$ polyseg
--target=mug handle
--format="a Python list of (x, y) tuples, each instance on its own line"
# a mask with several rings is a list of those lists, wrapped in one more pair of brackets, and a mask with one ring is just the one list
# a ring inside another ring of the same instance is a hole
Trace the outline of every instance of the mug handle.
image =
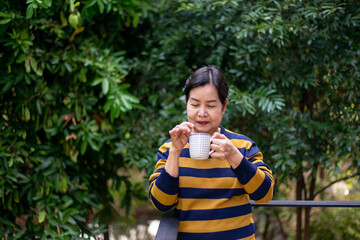
[[(210, 150), (209, 155), (209, 156), (214, 152), (216, 151), (214, 150)], [(212, 143), (212, 139), (210, 142), (210, 146)]]

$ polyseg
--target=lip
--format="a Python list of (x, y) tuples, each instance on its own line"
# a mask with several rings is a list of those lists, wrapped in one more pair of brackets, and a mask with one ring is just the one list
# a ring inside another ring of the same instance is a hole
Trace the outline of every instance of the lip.
[(200, 124), (201, 125), (205, 125), (209, 123), (209, 121), (197, 121), (196, 123)]

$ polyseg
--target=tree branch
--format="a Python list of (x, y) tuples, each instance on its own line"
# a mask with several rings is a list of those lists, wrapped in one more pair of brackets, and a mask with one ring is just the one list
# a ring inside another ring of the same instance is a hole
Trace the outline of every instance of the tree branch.
[(284, 240), (287, 240), (288, 238), (288, 237), (282, 223), (281, 219), (280, 219), (278, 211), (274, 208), (275, 209), (272, 209), (275, 215), (275, 216), (280, 228), (280, 230)]
[(330, 183), (326, 186), (319, 190), (314, 194), (314, 198), (315, 197), (319, 194), (324, 191), (331, 186), (336, 183), (339, 182), (352, 178), (356, 176), (360, 175), (360, 172), (359, 172), (352, 174), (336, 180)]
[(39, 95), (41, 95), (39, 94), (43, 91), (41, 90), (39, 90), (39, 91), (26, 100), (25, 99), (24, 105), (26, 105), (35, 97)]

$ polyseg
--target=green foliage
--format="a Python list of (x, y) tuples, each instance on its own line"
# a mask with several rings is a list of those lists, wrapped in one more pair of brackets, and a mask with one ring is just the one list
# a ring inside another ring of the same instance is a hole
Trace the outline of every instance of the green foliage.
[[(126, 172), (126, 168), (136, 165), (142, 170), (147, 164), (149, 147), (141, 143), (137, 138), (131, 136), (134, 123), (130, 110), (141, 108), (138, 98), (131, 93), (130, 85), (126, 78), (135, 61), (126, 56), (126, 50), (122, 44), (127, 31), (138, 26), (140, 19), (144, 17), (151, 8), (150, 3), (145, 1), (74, 1), (28, 0), (26, 4), (22, 1), (2, 1), (0, 8), (1, 57), (0, 104), (1, 113), (0, 154), (0, 179), (1, 183), (0, 198), (0, 236), (11, 239), (81, 239), (87, 236), (96, 236), (107, 231), (103, 225), (109, 223), (102, 212), (108, 212), (115, 198), (120, 198), (123, 209), (131, 208), (131, 199), (146, 199), (141, 183), (131, 182)], [(140, 149), (134, 157), (129, 156), (136, 147)], [(116, 197), (120, 188), (124, 190)], [(121, 174), (118, 169), (124, 169)], [(129, 144), (137, 140), (136, 144)]]
[[(353, 176), (352, 181), (360, 180), (359, 124), (360, 118), (359, 92), (360, 80), (359, 75), (360, 19), (358, 12), (360, 6), (358, 2), (328, 1), (207, 1), (200, 0), (189, 1), (171, 1), (158, 10), (160, 14), (150, 14), (151, 35), (145, 36), (146, 48), (141, 52), (139, 71), (142, 70), (144, 79), (156, 83), (163, 80), (162, 84), (154, 87), (162, 94), (156, 98), (165, 102), (161, 109), (182, 108), (181, 102), (176, 100), (181, 94), (186, 78), (194, 68), (207, 64), (212, 64), (222, 67), (231, 86), (229, 102), (223, 125), (233, 130), (247, 135), (256, 141), (265, 157), (264, 161), (273, 168), (277, 185), (284, 184), (291, 188), (295, 180), (302, 183), (296, 186), (302, 193), (303, 199), (313, 199), (319, 195), (319, 190), (327, 186), (330, 182), (349, 176)], [(182, 121), (182, 110), (166, 119)], [(320, 172), (328, 180), (325, 184), (319, 181)], [(164, 125), (164, 133), (172, 126), (166, 121)]]
[(316, 218), (314, 218), (311, 228), (311, 231), (314, 233), (311, 239), (326, 239), (333, 240), (360, 239), (360, 220), (360, 211), (353, 210), (349, 209), (328, 209), (327, 211), (319, 212)]
[[(41, 238), (70, 239), (99, 234), (104, 231), (104, 226), (118, 217), (113, 204), (116, 198), (120, 200), (120, 207), (129, 210), (134, 199), (146, 200), (146, 186), (131, 179), (127, 169), (135, 167), (150, 174), (154, 168), (156, 148), (167, 139), (167, 132), (175, 125), (186, 120), (183, 88), (186, 78), (195, 68), (207, 64), (221, 66), (231, 86), (228, 107), (223, 126), (247, 135), (256, 141), (274, 172), (277, 184), (287, 184), (292, 179), (304, 178), (305, 185), (315, 179), (319, 171), (327, 170), (329, 180), (359, 174), (360, 158), (359, 124), (360, 106), (359, 76), (360, 20), (358, 13), (360, 6), (357, 1), (229, 1), (184, 1), (123, 1), (97, 0), (75, 1), (30, 0), (26, 1), (13, 0), (0, 3), (0, 62), (1, 66), (0, 93), (0, 198), (0, 234), (9, 238)], [(308, 198), (322, 186), (305, 186), (303, 190)], [(99, 223), (90, 225), (95, 216)]]
[(144, 57), (151, 56), (140, 60), (149, 67), (149, 78), (156, 81), (161, 78), (168, 79), (161, 87), (180, 95), (185, 78), (191, 69), (206, 64), (215, 64), (223, 69), (231, 85), (230, 102), (224, 124), (248, 135), (258, 142), (269, 163), (275, 168), (276, 179), (281, 182), (289, 177), (299, 177), (301, 171), (315, 174), (320, 168), (337, 169), (344, 155), (352, 164), (349, 169), (356, 173), (359, 168), (359, 104), (359, 71), (357, 67), (359, 62), (359, 37), (358, 32), (360, 21), (357, 11), (359, 3), (342, 3), (338, 1), (315, 1), (309, 2), (287, 1), (241, 1), (198, 1), (172, 1), (159, 10), (162, 15), (151, 15), (150, 19), (153, 23), (152, 37), (148, 39), (148, 49), (142, 52)]

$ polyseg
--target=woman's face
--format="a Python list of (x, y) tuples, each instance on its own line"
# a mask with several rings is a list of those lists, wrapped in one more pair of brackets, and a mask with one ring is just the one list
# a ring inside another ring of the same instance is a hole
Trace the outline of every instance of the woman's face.
[(187, 111), (188, 121), (194, 124), (194, 132), (199, 133), (207, 133), (211, 135), (218, 130), (218, 126), (220, 125), (222, 118), (225, 113), (227, 102), (227, 99), (223, 106), (219, 98), (218, 92), (216, 88), (213, 84), (206, 84), (206, 85), (194, 88), (190, 90), (189, 97), (186, 107), (187, 107)]

